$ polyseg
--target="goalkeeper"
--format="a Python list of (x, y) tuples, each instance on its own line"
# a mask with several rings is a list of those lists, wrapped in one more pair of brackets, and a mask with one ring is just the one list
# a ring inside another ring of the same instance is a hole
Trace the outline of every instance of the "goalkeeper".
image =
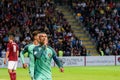
[(40, 41), (41, 47), (39, 46), (35, 47), (33, 51), (33, 52), (35, 56), (35, 63), (34, 78), (36, 80), (52, 80), (52, 78), (51, 74), (52, 76), (51, 71), (51, 65), (52, 57), (53, 59), (56, 63), (60, 69), (61, 72), (65, 71), (64, 70), (62, 65), (56, 55), (56, 53), (54, 49), (49, 46), (47, 46), (48, 41), (47, 34), (44, 34), (40, 36)]

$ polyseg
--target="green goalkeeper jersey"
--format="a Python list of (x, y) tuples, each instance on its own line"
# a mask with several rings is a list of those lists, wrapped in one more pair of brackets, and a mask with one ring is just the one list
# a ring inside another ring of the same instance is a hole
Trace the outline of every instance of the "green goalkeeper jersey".
[(62, 67), (63, 67), (56, 55), (56, 53), (54, 49), (49, 46), (48, 47), (42, 46), (43, 47), (38, 46), (36, 47), (35, 47), (33, 51), (34, 51), (35, 59), (35, 70), (34, 74), (35, 72), (34, 76), (35, 80), (52, 80), (51, 71), (51, 63), (52, 59), (55, 61), (59, 68)]
[(36, 45), (32, 44), (28, 44), (28, 46), (27, 44), (21, 52), (20, 51), (20, 56), (22, 63), (25, 63), (24, 59), (24, 55), (27, 51), (28, 52), (29, 60), (30, 60), (29, 63), (29, 72), (31, 77), (34, 77), (34, 58), (33, 49), (34, 49)]

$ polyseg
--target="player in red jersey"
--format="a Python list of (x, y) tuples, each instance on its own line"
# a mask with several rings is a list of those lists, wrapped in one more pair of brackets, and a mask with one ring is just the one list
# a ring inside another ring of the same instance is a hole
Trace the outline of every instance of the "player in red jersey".
[(12, 80), (16, 80), (16, 71), (18, 58), (19, 52), (18, 46), (14, 41), (14, 37), (15, 36), (11, 35), (9, 37), (9, 43), (7, 45), (7, 49), (6, 56), (4, 60), (4, 63), (5, 65), (8, 58), (8, 72), (10, 76), (10, 79)]

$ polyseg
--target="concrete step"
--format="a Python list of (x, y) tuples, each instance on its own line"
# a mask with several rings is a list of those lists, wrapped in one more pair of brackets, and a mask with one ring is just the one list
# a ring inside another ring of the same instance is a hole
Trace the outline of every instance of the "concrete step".
[(73, 23), (77, 23), (77, 21), (72, 19), (73, 18), (71, 18), (67, 19), (68, 22)]
[(79, 29), (77, 28), (83, 29), (80, 25), (79, 27), (76, 23), (76, 25), (72, 25), (72, 28), (76, 28)]
[(78, 25), (78, 21), (76, 20), (67, 19), (67, 21), (72, 25), (70, 26), (74, 26)]
[(74, 32), (79, 34), (79, 32), (83, 32), (84, 34), (84, 31), (80, 29), (81, 30), (75, 30)]
[(85, 35), (81, 33), (81, 36), (78, 36), (79, 40), (80, 39), (83, 37), (87, 37)]
[(80, 27), (71, 27), (71, 29), (73, 29), (75, 31), (82, 31), (86, 32)]
[(81, 27), (79, 24), (71, 24), (71, 26), (75, 27), (79, 27), (77, 26)]
[(90, 41), (83, 41), (81, 42), (85, 45), (95, 45)]
[[(82, 42), (86, 44), (91, 44), (89, 43), (93, 44), (94, 43), (89, 40), (83, 40)], [(80, 40), (82, 39), (80, 38), (79, 38)]]
[(61, 8), (60, 11), (63, 11), (61, 12), (65, 14), (63, 15), (70, 14), (72, 13), (68, 10), (61, 10)]
[(96, 49), (90, 48), (88, 48), (87, 51), (94, 52), (96, 52)]
[(95, 52), (96, 52), (96, 49), (92, 48), (88, 48), (88, 50)]
[(91, 49), (91, 48), (95, 49), (95, 46), (91, 45), (85, 45), (86, 48), (89, 49), (87, 48)]
[(75, 30), (73, 31), (79, 35), (80, 33), (84, 33), (84, 31), (80, 29), (79, 30)]
[(85, 45), (93, 45), (93, 43), (89, 42), (90, 43), (85, 42), (81, 42)]
[[(76, 34), (75, 32), (76, 35), (80, 38), (83, 37), (88, 37), (89, 39), (89, 36), (88, 36), (83, 33)], [(91, 41), (90, 40), (90, 42), (91, 42)]]
[(87, 37), (82, 37), (79, 39), (84, 40), (91, 40)]
[(65, 15), (64, 16), (67, 20), (71, 26), (72, 30), (73, 30), (75, 35), (79, 38), (81, 39), (79, 40), (82, 40), (84, 46), (85, 44), (85, 46), (87, 50), (88, 51), (89, 49), (92, 54), (93, 55), (97, 55), (97, 52), (95, 46), (91, 41), (89, 36), (88, 36), (83, 28), (84, 27), (79, 26), (78, 22), (77, 21), (73, 15), (73, 13), (69, 10), (68, 9), (61, 6), (60, 5), (57, 9), (61, 11), (63, 11), (61, 12)]
[(90, 37), (89, 36), (83, 33), (79, 34), (76, 35), (78, 36), (85, 35), (86, 37)]
[(95, 56), (99, 56), (98, 52), (96, 50), (92, 49), (91, 50), (87, 49), (89, 52), (90, 50), (90, 55)]
[(80, 38), (84, 38), (88, 36), (82, 35), (77, 37), (79, 37), (80, 40)]
[(68, 19), (72, 19), (75, 20), (73, 18), (75, 17), (70, 15), (72, 14), (67, 14), (69, 15), (65, 15), (63, 16)]

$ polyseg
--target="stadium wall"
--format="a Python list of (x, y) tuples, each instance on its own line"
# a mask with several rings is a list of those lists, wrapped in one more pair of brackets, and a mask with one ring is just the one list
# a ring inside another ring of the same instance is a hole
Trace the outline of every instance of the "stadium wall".
[[(79, 57), (61, 57), (59, 58), (63, 65), (64, 66), (113, 66), (120, 65), (120, 56), (82, 56), (84, 57), (81, 56)], [(7, 64), (4, 65), (3, 60), (5, 59), (1, 58), (0, 59), (0, 68), (7, 68)], [(20, 58), (18, 61), (18, 67), (22, 67), (22, 64)], [(29, 63), (29, 58), (25, 58), (25, 61), (28, 65)], [(56, 66), (53, 60), (51, 64), (52, 66)]]

